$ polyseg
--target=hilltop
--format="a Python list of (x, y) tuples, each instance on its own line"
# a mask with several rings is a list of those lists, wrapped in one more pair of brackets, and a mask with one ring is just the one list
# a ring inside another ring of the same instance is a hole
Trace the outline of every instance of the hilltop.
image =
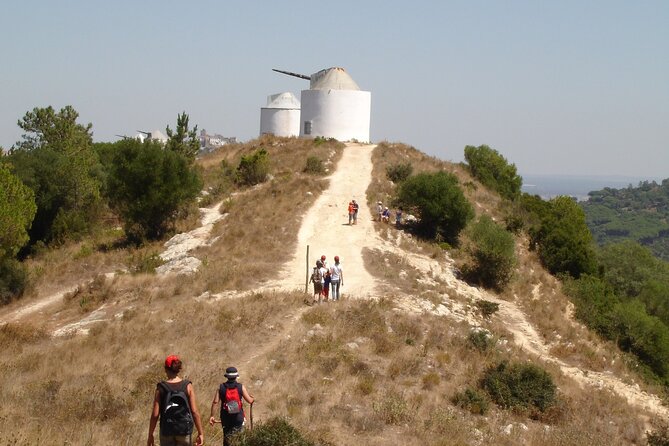
[[(396, 185), (386, 178), (387, 167), (410, 162), (415, 172), (447, 172), (456, 176), (476, 214), (501, 219), (505, 204), (500, 197), (477, 182), (463, 166), (438, 160), (404, 144), (363, 145), (266, 137), (246, 144), (235, 144), (200, 158), (207, 194), (202, 198), (200, 213), (180, 220), (177, 233), (170, 241), (149, 243), (138, 249), (115, 245), (117, 230), (50, 250), (27, 261), (37, 278), (33, 292), (25, 298), (0, 309), (4, 404), (0, 408), (0, 432), (9, 433), (12, 443), (45, 444), (114, 444), (122, 431), (129, 444), (143, 444), (155, 383), (162, 378), (162, 361), (167, 354), (178, 353), (185, 360), (185, 376), (194, 382), (201, 413), (205, 414), (226, 366), (235, 365), (258, 402), (253, 408), (256, 423), (281, 415), (317, 444), (495, 444), (588, 445), (645, 444), (645, 431), (669, 413), (658, 395), (661, 390), (644, 383), (634, 369), (634, 361), (575, 321), (571, 302), (529, 247), (526, 234), (514, 238), (518, 261), (510, 285), (499, 294), (466, 284), (459, 273), (462, 253), (451, 246), (425, 241), (406, 231), (373, 221), (372, 205), (378, 200), (390, 204)], [(536, 365), (547, 372), (557, 387), (557, 401), (547, 411), (505, 409), (488, 401), (479, 386), (485, 372), (506, 362)], [(305, 306), (306, 245), (310, 245), (309, 264), (322, 254), (342, 257), (345, 281), (343, 301), (311, 307)], [(271, 159), (271, 179), (254, 187), (232, 187), (225, 181), (225, 170), (261, 147)], [(362, 204), (358, 226), (347, 226), (346, 205), (351, 198)], [(323, 175), (305, 172), (305, 160), (313, 156), (322, 161)], [(480, 312), (480, 301), (498, 305), (499, 310), (487, 318)], [(219, 429), (206, 427), (206, 443), (221, 441)]]

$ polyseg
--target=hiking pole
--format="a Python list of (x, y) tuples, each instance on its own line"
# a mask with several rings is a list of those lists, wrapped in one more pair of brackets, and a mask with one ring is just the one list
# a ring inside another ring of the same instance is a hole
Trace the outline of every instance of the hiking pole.
[(308, 291), (309, 275), (309, 245), (307, 245), (306, 252), (306, 269), (305, 288), (305, 295)]
[(253, 427), (253, 403), (251, 403), (250, 406), (250, 428), (252, 431)]

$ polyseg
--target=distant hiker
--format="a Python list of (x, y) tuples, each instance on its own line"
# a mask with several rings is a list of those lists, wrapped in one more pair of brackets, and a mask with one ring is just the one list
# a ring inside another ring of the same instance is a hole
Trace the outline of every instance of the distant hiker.
[(379, 222), (383, 221), (382, 220), (383, 206), (381, 201), (379, 201), (378, 200), (376, 209), (377, 211), (377, 217)]
[(319, 259), (316, 262), (316, 267), (313, 268), (311, 276), (310, 275), (309, 283), (313, 283), (314, 291), (312, 304), (320, 301), (322, 294), (323, 278), (322, 267), (322, 263)]
[(191, 436), (194, 424), (198, 431), (196, 445), (200, 446), (204, 444), (203, 430), (192, 383), (177, 376), (182, 368), (182, 363), (178, 356), (171, 355), (166, 358), (164, 366), (168, 380), (159, 382), (155, 391), (153, 407), (150, 420), (149, 431), (147, 446), (154, 446), (154, 430), (159, 419), (160, 421), (160, 446), (192, 446)]
[(217, 407), (220, 403), (220, 421), (223, 427), (224, 439), (224, 446), (229, 446), (231, 443), (231, 437), (242, 430), (245, 423), (245, 416), (242, 399), (247, 401), (251, 406), (251, 422), (252, 420), (252, 406), (255, 398), (249, 394), (245, 386), (237, 381), (239, 375), (236, 367), (228, 367), (224, 376), (228, 379), (226, 382), (221, 384), (215, 394), (212, 402), (209, 423), (212, 427), (217, 422), (214, 415)]
[(397, 228), (401, 227), (401, 222), (403, 211), (402, 207), (399, 207), (395, 215), (395, 223)]
[(328, 265), (326, 260), (326, 256), (322, 254), (320, 259), (322, 264), (324, 268), (328, 269)]
[(337, 302), (340, 298), (340, 286), (343, 286), (343, 271), (341, 265), (339, 261), (339, 256), (335, 256), (334, 259), (335, 263), (330, 268), (330, 272), (332, 292), (332, 300)]
[(388, 223), (390, 218), (390, 212), (387, 206), (385, 208), (383, 211), (381, 219), (383, 222)]
[(354, 213), (353, 201), (350, 201), (348, 205), (348, 224), (351, 225), (353, 221)]
[(359, 208), (359, 204), (355, 201), (357, 200), (352, 200), (353, 206), (353, 224), (357, 224), (357, 220)]

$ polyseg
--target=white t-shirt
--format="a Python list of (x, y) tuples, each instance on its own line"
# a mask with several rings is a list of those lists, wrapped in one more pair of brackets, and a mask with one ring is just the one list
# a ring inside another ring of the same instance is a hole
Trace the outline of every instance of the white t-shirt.
[(336, 281), (340, 280), (341, 276), (342, 269), (341, 264), (336, 264), (330, 267), (330, 270), (331, 280)]
[(320, 268), (321, 278), (321, 284), (323, 285), (325, 282), (325, 276), (327, 272), (326, 268), (322, 267)]

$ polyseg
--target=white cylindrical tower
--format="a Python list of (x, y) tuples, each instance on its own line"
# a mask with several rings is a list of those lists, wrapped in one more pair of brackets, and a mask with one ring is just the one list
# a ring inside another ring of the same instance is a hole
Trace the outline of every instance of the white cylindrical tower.
[(358, 86), (343, 68), (328, 68), (310, 76), (310, 89), (301, 91), (301, 112), (299, 133), (301, 137), (318, 137), (335, 138), (341, 141), (356, 140), (362, 142), (370, 142), (371, 93), (367, 91), (361, 91)]
[(267, 134), (271, 134), (284, 137), (299, 136), (300, 130), (300, 103), (292, 93), (285, 92), (269, 96), (266, 107), (261, 108), (260, 135)]

